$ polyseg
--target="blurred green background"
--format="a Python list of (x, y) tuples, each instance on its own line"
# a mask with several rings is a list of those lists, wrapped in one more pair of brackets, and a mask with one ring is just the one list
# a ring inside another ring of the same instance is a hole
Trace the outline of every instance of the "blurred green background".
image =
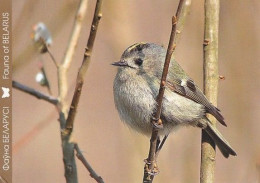
[[(116, 68), (112, 67), (111, 63), (119, 60), (124, 49), (135, 42), (153, 42), (167, 46), (171, 27), (171, 16), (176, 12), (178, 0), (105, 0), (103, 4), (103, 14), (97, 34), (92, 60), (87, 74), (75, 123), (74, 140), (78, 142), (86, 157), (94, 168), (103, 178), (105, 182), (122, 183), (130, 183), (141, 182), (143, 174), (144, 159), (148, 156), (149, 138), (132, 131), (121, 122), (114, 106), (112, 89)], [(221, 0), (219, 40), (219, 73), (227, 79), (219, 81), (219, 100), (218, 105), (227, 122), (229, 128), (219, 127), (219, 129), (237, 152), (238, 156), (225, 159), (217, 149), (216, 182), (221, 183), (253, 183), (258, 182), (260, 161), (260, 115), (260, 102), (259, 98), (260, 86), (259, 77), (260, 59), (260, 23), (259, 19), (260, 1), (256, 0), (247, 1), (241, 0)], [(51, 182), (65, 182), (61, 146), (58, 116), (53, 106), (14, 89), (13, 94), (13, 140), (14, 148), (13, 159), (14, 165), (13, 182), (25, 183), (32, 182), (42, 183)], [(35, 52), (31, 38), (32, 26), (40, 21), (45, 23), (53, 35), (54, 44), (50, 49), (58, 62), (62, 59), (68, 42), (79, 0), (66, 0), (62, 1), (44, 0), (13, 0), (13, 79), (46, 93), (48, 91), (35, 82), (35, 76), (39, 70), (38, 61), (43, 59), (54, 95), (57, 96), (57, 75), (55, 67), (47, 54), (41, 55)], [(182, 183), (199, 182), (200, 150), (200, 130), (193, 128), (183, 128), (171, 134), (158, 159), (158, 164), (161, 172), (154, 182), (171, 182)], [(203, 41), (204, 1), (198, 0), (192, 2), (191, 12), (187, 19), (181, 38), (176, 51), (176, 59), (202, 89)], [(82, 60), (84, 48), (87, 41), (94, 10), (95, 0), (89, 0), (87, 12), (80, 38), (69, 74), (70, 93), (68, 100), (69, 104), (74, 90), (76, 75)], [(77, 159), (79, 182), (94, 182), (82, 164)]]

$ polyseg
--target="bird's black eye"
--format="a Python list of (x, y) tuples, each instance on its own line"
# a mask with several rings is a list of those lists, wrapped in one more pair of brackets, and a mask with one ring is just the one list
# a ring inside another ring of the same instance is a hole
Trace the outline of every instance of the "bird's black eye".
[(136, 65), (141, 66), (143, 62), (143, 60), (139, 58), (135, 60), (135, 64), (138, 64)]

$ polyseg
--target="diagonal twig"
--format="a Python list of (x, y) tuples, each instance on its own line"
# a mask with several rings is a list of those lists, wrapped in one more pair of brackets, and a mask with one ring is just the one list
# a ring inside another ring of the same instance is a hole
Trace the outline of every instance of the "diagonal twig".
[(101, 176), (98, 175), (87, 161), (83, 155), (77, 143), (75, 143), (74, 147), (77, 153), (76, 155), (77, 157), (83, 164), (89, 172), (91, 177), (95, 179), (98, 183), (104, 183), (104, 182)]
[(44, 86), (46, 86), (48, 91), (49, 95), (52, 95), (50, 84), (49, 80), (46, 73), (45, 68), (43, 63), (41, 63), (41, 65), (40, 69), (44, 77), (44, 83), (45, 81)]
[[(76, 47), (80, 34), (82, 27), (82, 21), (86, 13), (87, 6), (88, 0), (81, 0), (77, 11), (71, 35), (63, 60), (60, 65), (56, 62), (52, 54), (48, 51), (54, 63), (58, 70), (58, 99), (48, 96), (14, 81), (13, 83), (14, 87), (25, 92), (30, 94), (36, 97), (47, 101), (56, 105), (57, 110), (58, 108), (61, 132), (62, 148), (66, 182), (69, 183), (76, 183), (78, 182), (76, 162), (75, 160), (74, 143), (71, 141), (72, 133), (66, 133), (65, 127), (66, 123), (67, 114), (66, 97), (68, 93), (68, 89), (67, 84), (68, 81), (67, 76), (67, 72), (72, 62), (72, 58), (75, 52)], [(96, 8), (87, 46), (85, 52), (83, 62), (79, 73), (77, 78), (82, 78), (83, 82), (83, 76), (87, 69), (94, 42), (98, 24), (101, 17), (101, 13), (100, 13), (102, 1), (101, 0), (97, 0)], [(68, 132), (72, 132), (72, 129)], [(79, 79), (77, 79), (78, 84)]]
[(58, 103), (58, 99), (55, 98), (42, 93), (41, 92), (27, 86), (20, 83), (16, 81), (12, 81), (12, 85), (14, 89), (15, 88), (19, 90), (29, 94), (36, 97), (36, 98), (44, 100), (52, 104), (57, 105)]
[[(73, 59), (72, 59), (76, 49), (82, 28), (82, 23), (86, 13), (88, 0), (81, 0), (76, 14), (75, 16), (75, 20), (73, 26), (73, 27), (68, 44), (66, 50), (65, 54), (60, 65), (58, 65), (58, 72), (59, 92), (59, 98), (60, 96), (62, 103), (68, 92), (68, 82), (67, 75), (68, 69), (69, 69)], [(66, 107), (64, 104), (63, 107)]]
[(73, 129), (73, 125), (77, 109), (81, 93), (84, 80), (84, 76), (88, 68), (90, 61), (93, 47), (96, 35), (96, 33), (98, 28), (99, 22), (102, 16), (101, 10), (102, 0), (97, 0), (96, 4), (95, 11), (91, 27), (90, 32), (89, 38), (86, 46), (84, 55), (81, 67), (80, 68), (77, 77), (76, 85), (72, 101), (66, 124), (66, 131), (69, 133), (71, 133)]
[(58, 64), (55, 58), (52, 53), (49, 49), (47, 45), (46, 47), (47, 51), (56, 68), (58, 68)]
[(156, 156), (156, 152), (158, 136), (159, 127), (163, 125), (161, 120), (160, 119), (161, 112), (162, 108), (162, 101), (165, 89), (166, 80), (170, 63), (171, 57), (176, 47), (175, 41), (175, 37), (177, 28), (177, 23), (182, 10), (185, 2), (185, 0), (180, 0), (179, 3), (177, 11), (175, 16), (172, 17), (172, 28), (169, 42), (165, 60), (160, 86), (159, 93), (156, 100), (157, 101), (157, 105), (156, 112), (153, 119), (152, 118), (153, 128), (152, 133), (150, 141), (150, 147), (148, 157), (146, 160), (146, 163), (144, 169), (143, 182), (147, 183), (147, 182), (151, 183), (153, 181), (154, 175), (159, 172), (158, 171), (155, 166)]
[[(59, 94), (60, 104), (59, 102), (60, 110), (60, 124), (62, 133), (61, 134), (62, 142), (63, 158), (65, 170), (65, 175), (67, 183), (78, 183), (77, 174), (77, 169), (75, 159), (74, 148), (74, 144), (71, 140), (73, 127), (67, 130), (68, 118), (72, 116), (70, 111), (67, 118), (67, 109), (65, 101), (65, 96), (66, 98), (68, 92), (67, 81), (67, 72), (72, 61), (72, 57), (74, 53), (76, 44), (77, 44), (81, 27), (83, 15), (85, 14), (86, 8), (87, 0), (81, 0), (75, 21), (74, 26), (68, 47), (66, 52), (65, 57), (62, 63), (58, 68), (58, 84)], [(97, 29), (98, 24), (101, 17), (101, 6), (102, 0), (97, 0), (96, 7), (89, 37), (87, 47), (84, 54), (83, 62), (77, 77), (76, 83), (76, 87), (73, 98), (72, 104), (70, 110), (75, 106), (75, 112), (78, 102), (82, 87), (83, 81), (83, 76), (87, 69), (90, 60), (90, 56), (93, 46)], [(77, 100), (77, 104), (75, 104), (75, 95), (79, 96), (76, 100)], [(74, 122), (75, 113), (73, 113), (73, 120)]]
[(67, 88), (68, 79), (67, 72), (76, 48), (80, 34), (80, 30), (82, 29), (82, 21), (86, 13), (86, 9), (88, 1), (86, 0), (81, 0), (78, 7), (72, 31), (65, 55), (62, 62), (58, 66), (58, 87), (59, 105), (58, 103), (59, 111), (59, 117), (61, 132), (63, 158), (65, 173), (66, 183), (77, 183), (78, 181), (77, 170), (75, 158), (74, 148), (74, 144), (71, 140), (72, 135), (67, 133), (63, 133), (66, 124), (67, 112), (66, 97), (68, 93), (68, 86)]

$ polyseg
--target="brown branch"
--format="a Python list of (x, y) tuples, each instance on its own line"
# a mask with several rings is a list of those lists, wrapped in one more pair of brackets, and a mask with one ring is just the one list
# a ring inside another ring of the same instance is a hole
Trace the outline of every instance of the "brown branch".
[[(86, 5), (88, 0), (81, 0), (74, 24), (74, 27), (64, 61), (62, 63), (58, 68), (58, 76), (59, 94), (60, 104), (59, 102), (60, 112), (60, 124), (62, 131), (61, 135), (62, 141), (63, 158), (65, 170), (66, 183), (78, 183), (77, 174), (77, 169), (75, 160), (74, 147), (74, 143), (70, 141), (72, 134), (72, 128), (68, 131), (66, 127), (68, 123), (66, 119), (67, 117), (67, 110), (65, 102), (65, 98), (68, 92), (67, 81), (67, 71), (69, 67), (72, 60), (72, 56), (75, 50), (75, 47), (77, 43), (79, 34), (81, 27), (83, 15), (85, 14), (86, 8), (81, 7)], [(95, 37), (99, 20), (101, 17), (100, 11), (101, 3), (102, 1), (98, 0), (97, 3), (93, 21), (91, 28), (89, 39), (86, 51), (84, 55), (84, 59), (77, 78), (76, 82), (76, 88), (79, 83), (82, 83), (80, 88), (75, 89), (75, 93), (73, 97), (73, 101), (75, 101), (75, 94), (79, 92), (80, 94), (82, 88), (83, 80), (83, 71), (87, 69), (88, 63), (90, 59), (90, 54), (92, 50)], [(74, 113), (73, 120), (74, 120), (75, 115)], [(72, 108), (71, 106), (70, 112)], [(71, 116), (71, 114), (68, 115)]]
[(48, 53), (56, 68), (58, 68), (58, 64), (55, 58), (49, 49), (48, 46), (46, 46), (47, 52)]
[(14, 89), (15, 88), (19, 90), (29, 94), (39, 99), (45, 100), (46, 101), (52, 104), (57, 105), (58, 103), (58, 99), (55, 98), (42, 93), (41, 92), (29, 87), (22, 84), (18, 82), (14, 81), (12, 81), (12, 85)]
[[(67, 76), (67, 72), (70, 66), (78, 41), (82, 27), (82, 21), (85, 15), (88, 1), (86, 0), (81, 0), (77, 11), (72, 31), (65, 55), (61, 64), (58, 64), (51, 53), (47, 48), (47, 50), (50, 56), (58, 70), (58, 96), (59, 100), (55, 99), (52, 99), (52, 97), (47, 96), (33, 89), (24, 86), (16, 82), (13, 82), (14, 87), (26, 92), (39, 98), (55, 104), (57, 109), (58, 109), (61, 132), (62, 147), (66, 181), (68, 183), (77, 183), (78, 181), (76, 164), (74, 150), (74, 144), (71, 140), (72, 134), (72, 128), (70, 133), (66, 133), (65, 127), (66, 123), (67, 113), (66, 103), (65, 99), (68, 93), (68, 89), (67, 84), (68, 81)], [(83, 75), (86, 71), (90, 60), (90, 56), (93, 46), (98, 24), (99, 20), (101, 17), (100, 9), (102, 1), (98, 0), (92, 25), (90, 33), (89, 39), (85, 53), (79, 76), (81, 76), (83, 82)], [(38, 126), (34, 129), (22, 139), (21, 144), (22, 144), (37, 132)], [(79, 157), (83, 157), (84, 163), (86, 163), (85, 157), (81, 156)], [(102, 177), (100, 181), (103, 182)]]
[[(218, 75), (219, 77), (218, 70), (218, 37), (219, 15), (219, 0), (205, 0), (205, 6), (204, 4), (205, 14), (204, 37), (204, 92), (209, 101), (215, 105), (217, 104), (218, 80), (219, 80)], [(214, 182), (215, 162), (215, 158), (216, 154), (215, 149), (215, 144), (213, 140), (209, 136), (206, 132), (202, 131), (201, 157), (200, 181), (202, 183), (210, 183)], [(216, 119), (211, 116), (207, 116), (214, 125), (216, 124)]]
[(80, 35), (80, 34), (82, 27), (83, 18), (85, 17), (87, 6), (88, 1), (86, 0), (81, 0), (76, 14), (72, 32), (70, 37), (66, 51), (61, 65), (58, 66), (59, 73), (58, 77), (59, 87), (59, 95), (62, 101), (64, 101), (63, 98), (65, 98), (68, 91), (68, 86), (67, 72), (69, 68), (72, 61), (73, 56), (75, 52)]
[(77, 157), (83, 164), (89, 172), (91, 177), (95, 179), (98, 183), (104, 183), (104, 182), (101, 176), (98, 175), (87, 161), (83, 155), (77, 143), (76, 142), (74, 147), (77, 153), (76, 155)]
[(82, 28), (82, 21), (86, 12), (87, 0), (81, 0), (79, 4), (74, 23), (73, 28), (68, 45), (64, 58), (62, 62), (58, 67), (58, 92), (60, 102), (58, 103), (59, 109), (59, 117), (61, 132), (62, 147), (63, 155), (63, 159), (65, 171), (65, 177), (67, 183), (77, 183), (78, 181), (77, 170), (74, 151), (74, 144), (71, 140), (71, 134), (65, 133), (64, 129), (66, 124), (67, 110), (66, 100), (65, 100), (68, 93), (68, 89), (67, 85), (68, 81), (67, 76), (67, 72), (72, 61), (72, 58), (80, 35), (80, 31)]
[(66, 125), (66, 129), (68, 133), (71, 133), (73, 129), (73, 125), (77, 109), (81, 93), (84, 80), (84, 76), (88, 68), (90, 62), (91, 56), (92, 51), (96, 35), (96, 33), (98, 28), (99, 22), (102, 16), (101, 11), (102, 0), (97, 0), (96, 4), (95, 11), (91, 27), (90, 32), (89, 38), (86, 46), (84, 55), (81, 67), (80, 67), (77, 78), (75, 90), (73, 98), (68, 116)]
[(87, 0), (82, 0), (79, 6), (79, 8), (75, 18), (75, 23), (74, 21), (73, 29), (69, 42), (65, 55), (63, 61), (63, 65), (65, 68), (69, 68), (72, 61), (72, 58), (75, 52), (75, 51), (78, 41), (82, 27), (82, 21), (85, 16), (87, 7)]
[(159, 128), (163, 125), (161, 120), (160, 119), (161, 112), (162, 108), (162, 103), (165, 87), (166, 80), (168, 72), (169, 65), (171, 60), (171, 57), (176, 47), (175, 40), (177, 25), (178, 20), (184, 5), (185, 5), (185, 0), (180, 0), (179, 3), (177, 11), (175, 16), (172, 17), (172, 28), (169, 42), (165, 60), (160, 86), (159, 93), (156, 100), (157, 102), (157, 107), (156, 112), (154, 116), (154, 119), (152, 119), (153, 127), (152, 133), (150, 141), (150, 148), (149, 153), (144, 169), (143, 182), (147, 183), (147, 182), (151, 183), (153, 180), (154, 176), (158, 171), (155, 166), (156, 158), (156, 152), (158, 136), (158, 132)]

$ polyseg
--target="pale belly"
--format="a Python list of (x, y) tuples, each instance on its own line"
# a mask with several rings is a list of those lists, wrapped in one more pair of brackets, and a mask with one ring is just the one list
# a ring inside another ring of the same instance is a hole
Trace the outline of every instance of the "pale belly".
[[(131, 84), (127, 83), (130, 81), (126, 80), (122, 81), (118, 79), (114, 81), (114, 99), (116, 107), (119, 113), (120, 118), (128, 125), (132, 128), (143, 134), (150, 135), (152, 130), (151, 118), (156, 106), (156, 102), (154, 98), (156, 97), (158, 92), (152, 91), (147, 84), (139, 85), (139, 82), (135, 82), (131, 79)], [(205, 113), (204, 107), (203, 106), (167, 89), (165, 91), (162, 110), (163, 128), (159, 131), (160, 135), (164, 135), (170, 133), (174, 129), (179, 126), (186, 125), (190, 125), (195, 126), (197, 122)]]

